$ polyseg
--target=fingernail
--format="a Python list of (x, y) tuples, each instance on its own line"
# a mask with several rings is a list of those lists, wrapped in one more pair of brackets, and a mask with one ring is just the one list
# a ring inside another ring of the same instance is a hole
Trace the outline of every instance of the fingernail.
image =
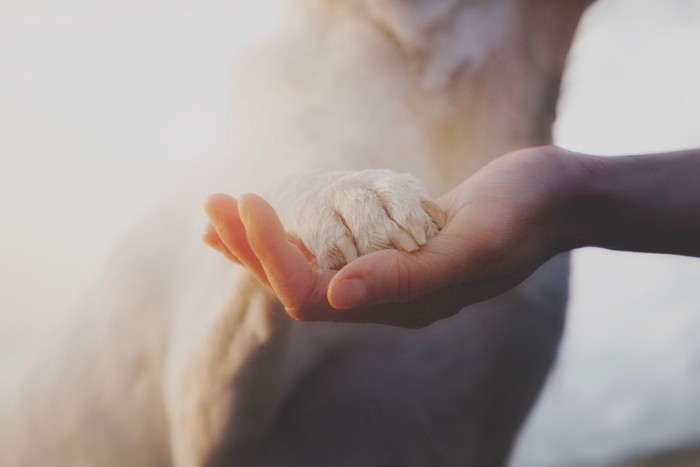
[(369, 292), (364, 282), (359, 279), (347, 279), (339, 283), (334, 287), (332, 292), (333, 298), (333, 306), (338, 309), (347, 309), (357, 307), (366, 304), (369, 298)]

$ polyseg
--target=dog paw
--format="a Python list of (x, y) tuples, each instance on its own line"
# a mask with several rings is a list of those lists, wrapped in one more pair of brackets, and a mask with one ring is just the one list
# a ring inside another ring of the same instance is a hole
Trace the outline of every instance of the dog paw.
[(299, 236), (322, 268), (338, 269), (358, 257), (379, 250), (392, 248), (413, 252), (435, 235), (445, 224), (445, 214), (431, 199), (421, 182), (409, 174), (400, 174), (386, 170), (368, 170), (359, 172), (342, 173), (321, 188), (314, 198), (307, 198), (299, 224)]

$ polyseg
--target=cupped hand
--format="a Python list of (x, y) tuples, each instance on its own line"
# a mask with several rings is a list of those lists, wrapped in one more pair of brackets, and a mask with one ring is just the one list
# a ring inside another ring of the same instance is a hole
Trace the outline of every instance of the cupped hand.
[[(431, 297), (422, 297), (407, 304), (391, 302), (340, 309), (334, 307), (329, 300), (329, 286), (340, 271), (319, 268), (314, 258), (299, 240), (286, 233), (274, 209), (262, 198), (254, 194), (244, 194), (239, 199), (223, 194), (214, 194), (206, 201), (205, 209), (210, 220), (204, 234), (204, 241), (233, 261), (243, 266), (276, 295), (290, 316), (299, 320), (380, 323), (406, 327), (422, 327), (444, 316), (427, 316), (422, 313), (428, 303), (433, 301)], [(458, 311), (458, 303), (453, 303), (449, 308)]]
[(446, 227), (417, 251), (411, 253), (395, 250), (382, 250), (359, 258), (337, 271), (320, 269), (301, 241), (287, 234), (273, 208), (258, 195), (246, 194), (237, 199), (222, 194), (212, 195), (204, 206), (211, 222), (204, 235), (205, 241), (233, 261), (242, 265), (275, 294), (288, 312), (295, 319), (310, 320), (379, 323), (408, 327), (420, 327), (455, 314), (465, 306), (499, 295), (520, 283), (550, 257), (562, 249), (558, 226), (566, 190), (566, 174), (572, 167), (571, 156), (561, 149), (548, 147), (524, 150), (509, 154), (493, 162), (437, 202), (447, 214)]

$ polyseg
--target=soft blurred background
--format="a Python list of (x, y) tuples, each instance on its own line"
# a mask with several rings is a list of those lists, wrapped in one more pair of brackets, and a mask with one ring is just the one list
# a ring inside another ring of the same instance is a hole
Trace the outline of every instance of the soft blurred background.
[[(194, 166), (225, 149), (231, 106), (229, 87), (236, 57), (276, 28), (283, 0), (256, 2), (166, 0), (62, 0), (1, 0), (0, 13), (0, 371), (34, 339), (38, 330), (63, 318), (123, 233)], [(512, 467), (609, 466), (655, 452), (700, 447), (700, 260), (587, 249), (575, 252), (572, 305), (560, 358), (516, 452)], [(571, 56), (556, 131), (557, 144), (584, 152), (613, 155), (700, 147), (700, 0), (600, 0), (586, 15)], [(669, 460), (654, 465), (700, 465), (700, 456), (684, 464)]]

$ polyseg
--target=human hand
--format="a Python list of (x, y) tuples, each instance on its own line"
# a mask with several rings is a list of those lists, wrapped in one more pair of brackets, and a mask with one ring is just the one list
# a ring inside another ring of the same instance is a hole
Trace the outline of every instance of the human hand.
[(559, 222), (567, 188), (566, 175), (579, 165), (574, 156), (559, 148), (545, 147), (518, 151), (498, 159), (437, 201), (447, 215), (447, 223), (439, 234), (413, 253), (394, 250), (383, 250), (360, 257), (338, 271), (319, 269), (314, 259), (299, 240), (289, 237), (271, 206), (257, 195), (244, 195), (238, 200), (225, 195), (214, 195), (207, 201), (206, 208), (211, 222), (204, 236), (206, 242), (246, 268), (277, 296), (289, 314), (296, 319), (311, 320), (383, 323), (407, 327), (420, 327), (452, 315), (467, 305), (496, 296), (517, 285), (549, 258), (566, 247), (560, 236)]
[(253, 194), (246, 194), (237, 199), (224, 194), (215, 194), (206, 201), (205, 208), (210, 220), (204, 234), (204, 241), (233, 261), (247, 268), (257, 280), (277, 296), (290, 316), (299, 320), (362, 322), (381, 323), (407, 327), (419, 327), (427, 325), (439, 318), (433, 315), (427, 316), (422, 313), (431, 301), (431, 297), (422, 297), (407, 304), (399, 303), (385, 303), (369, 306), (362, 306), (349, 310), (335, 309), (328, 300), (329, 284), (339, 271), (319, 268), (316, 260), (299, 239), (294, 238), (286, 233), (274, 209), (262, 198)]

